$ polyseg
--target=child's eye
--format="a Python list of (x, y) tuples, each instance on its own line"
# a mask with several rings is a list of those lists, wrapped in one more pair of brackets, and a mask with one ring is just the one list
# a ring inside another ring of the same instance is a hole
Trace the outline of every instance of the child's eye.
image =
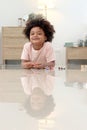
[(42, 33), (41, 32), (35, 33), (31, 32), (33, 33), (30, 33), (30, 35), (42, 35)]
[(43, 33), (42, 32), (38, 32), (38, 35), (43, 35)]
[(34, 33), (29, 34), (32, 35), (34, 35)]
[(38, 35), (42, 35), (42, 33), (38, 33)]

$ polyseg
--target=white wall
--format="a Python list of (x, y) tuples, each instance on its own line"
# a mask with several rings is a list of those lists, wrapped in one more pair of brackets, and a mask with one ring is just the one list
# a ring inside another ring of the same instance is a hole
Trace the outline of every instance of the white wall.
[[(65, 52), (64, 43), (67, 41), (77, 42), (79, 38), (80, 39), (84, 39), (84, 38), (87, 33), (87, 0), (54, 0), (55, 8), (53, 9), (48, 9), (47, 14), (47, 19), (51, 21), (54, 26), (56, 31), (54, 40), (53, 41), (53, 45), (56, 50), (58, 53), (57, 59), (58, 65), (65, 65)], [(17, 26), (18, 24), (18, 18), (30, 13), (34, 12), (34, 13), (38, 12), (38, 7), (37, 9), (38, 4), (37, 0), (14, 0), (16, 1), (8, 0), (2, 0), (0, 6), (0, 64), (2, 63), (1, 48), (1, 27), (4, 26)], [(57, 50), (58, 48), (58, 52)]]

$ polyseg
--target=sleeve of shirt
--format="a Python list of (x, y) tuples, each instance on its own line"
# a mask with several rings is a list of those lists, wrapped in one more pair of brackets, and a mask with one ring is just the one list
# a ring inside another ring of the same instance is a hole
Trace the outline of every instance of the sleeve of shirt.
[(46, 56), (47, 62), (55, 61), (56, 60), (55, 56), (55, 52), (50, 42), (47, 47), (47, 48), (46, 52), (47, 50)]
[(30, 49), (29, 50), (30, 46), (28, 44), (30, 43), (26, 43), (23, 48), (21, 56), (22, 61), (23, 60), (30, 60), (29, 53), (29, 51)]

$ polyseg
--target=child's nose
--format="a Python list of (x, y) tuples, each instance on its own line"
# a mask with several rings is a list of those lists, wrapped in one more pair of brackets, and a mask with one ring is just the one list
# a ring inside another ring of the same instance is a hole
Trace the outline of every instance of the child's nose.
[(35, 33), (34, 36), (37, 36), (37, 33)]

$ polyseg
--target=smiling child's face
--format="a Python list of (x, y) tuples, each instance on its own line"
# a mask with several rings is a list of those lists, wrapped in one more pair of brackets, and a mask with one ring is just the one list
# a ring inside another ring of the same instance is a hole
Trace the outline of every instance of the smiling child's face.
[(30, 41), (32, 44), (34, 48), (34, 49), (38, 50), (41, 49), (41, 48), (46, 40), (47, 40), (47, 36), (46, 38), (44, 31), (39, 27), (33, 27), (30, 32)]
[(38, 95), (33, 95), (31, 98), (31, 105), (32, 109), (37, 111), (43, 108), (45, 103), (46, 98), (44, 96)]

